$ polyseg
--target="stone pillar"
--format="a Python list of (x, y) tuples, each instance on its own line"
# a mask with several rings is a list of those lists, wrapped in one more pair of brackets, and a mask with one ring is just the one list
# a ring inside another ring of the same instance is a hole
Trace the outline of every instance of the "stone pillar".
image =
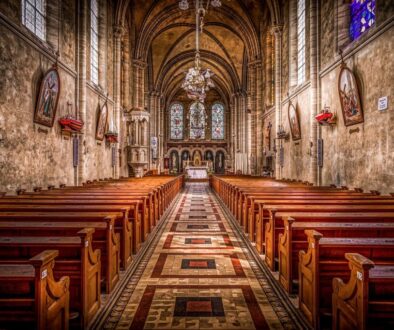
[[(119, 130), (121, 124), (120, 120), (121, 100), (121, 50), (122, 38), (126, 31), (124, 27), (118, 25), (114, 27), (114, 56), (115, 60), (114, 67), (114, 119), (117, 130)], [(119, 178), (119, 174), (120, 170), (119, 166), (118, 157), (115, 157), (114, 176), (115, 178)], [(120, 146), (119, 145), (123, 143), (120, 141), (115, 146), (116, 150), (116, 154), (118, 154)], [(121, 137), (119, 134), (119, 140)]]
[(125, 33), (123, 37), (122, 48), (122, 104), (125, 110), (130, 110), (131, 106), (130, 101), (130, 53), (129, 46), (130, 48), (129, 38), (129, 34)]
[(249, 80), (248, 85), (248, 91), (247, 114), (247, 153), (250, 160), (249, 164), (248, 171), (250, 175), (255, 175), (256, 169), (256, 144), (256, 134), (257, 130), (256, 121), (256, 115), (257, 111), (256, 106), (256, 66), (254, 62), (253, 64), (249, 64), (248, 73)]
[[(79, 3), (79, 21), (78, 42), (79, 46), (78, 53), (78, 57), (79, 61), (78, 66), (78, 101), (79, 119), (86, 123), (86, 104), (87, 92), (86, 88), (87, 64), (87, 35), (88, 7), (87, 0), (81, 0)], [(85, 147), (81, 140), (85, 140), (85, 135), (87, 129), (85, 124), (82, 130), (83, 136), (82, 134), (80, 138), (78, 175), (77, 173), (76, 178), (76, 184), (79, 185), (85, 180)]]
[(256, 89), (255, 106), (256, 110), (255, 115), (255, 144), (256, 164), (255, 175), (261, 175), (262, 155), (263, 146), (262, 143), (263, 139), (262, 138), (262, 129), (263, 125), (262, 120), (262, 111), (263, 107), (262, 102), (263, 98), (262, 94), (263, 90), (262, 89), (263, 83), (262, 72), (262, 68), (261, 61), (257, 61), (255, 69), (256, 75)]
[[(272, 27), (272, 32), (274, 36), (275, 40), (275, 126), (274, 135), (276, 138), (276, 135), (282, 122), (281, 96), (281, 58), (282, 36), (282, 26), (277, 25)], [(281, 145), (281, 140), (276, 140), (276, 148), (275, 171), (275, 175), (276, 179), (281, 179), (282, 173), (282, 169), (280, 165), (279, 158), (279, 153)]]
[(310, 140), (311, 144), (310, 167), (310, 176), (309, 181), (315, 185), (318, 184), (318, 175), (317, 152), (317, 135), (318, 125), (315, 117), (318, 112), (318, 91), (319, 81), (318, 70), (319, 72), (318, 63), (319, 60), (318, 55), (318, 22), (317, 24), (318, 16), (318, 0), (311, 0), (310, 3), (310, 79), (311, 83), (310, 94), (310, 107), (311, 111), (310, 126)]
[(273, 104), (273, 90), (274, 88), (273, 83), (274, 79), (273, 64), (273, 55), (274, 50), (273, 43), (273, 37), (271, 33), (267, 32), (266, 40), (265, 61), (265, 70), (266, 74), (265, 89), (265, 104), (266, 108), (270, 108)]

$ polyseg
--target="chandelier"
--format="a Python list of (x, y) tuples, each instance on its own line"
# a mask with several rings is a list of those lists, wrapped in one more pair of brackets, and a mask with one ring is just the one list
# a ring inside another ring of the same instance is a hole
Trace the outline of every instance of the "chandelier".
[[(202, 69), (200, 63), (200, 34), (203, 30), (204, 22), (204, 17), (208, 9), (210, 4), (214, 7), (221, 7), (221, 0), (207, 0), (206, 8), (204, 8), (204, 0), (195, 0), (196, 12), (196, 48), (194, 66), (189, 69), (182, 84), (182, 87), (186, 92), (189, 98), (193, 100), (197, 100), (203, 103), (206, 97), (206, 92), (215, 86), (212, 80), (213, 73), (208, 69)], [(180, 10), (189, 10), (189, 4), (188, 0), (181, 0), (179, 4)]]

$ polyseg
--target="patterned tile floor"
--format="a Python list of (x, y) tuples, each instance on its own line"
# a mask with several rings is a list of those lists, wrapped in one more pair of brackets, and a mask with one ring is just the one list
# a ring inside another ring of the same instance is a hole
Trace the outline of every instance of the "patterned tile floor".
[(226, 218), (221, 207), (205, 183), (193, 183), (188, 185), (174, 206), (151, 249), (145, 261), (129, 281), (104, 324), (104, 329), (243, 329), (288, 329), (295, 328), (286, 310), (268, 285), (264, 275), (258, 271), (258, 267), (240, 238), (238, 233)]

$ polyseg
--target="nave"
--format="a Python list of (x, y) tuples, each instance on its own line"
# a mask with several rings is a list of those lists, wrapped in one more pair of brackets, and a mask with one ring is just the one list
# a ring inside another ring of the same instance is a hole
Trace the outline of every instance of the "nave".
[(230, 218), (230, 216), (206, 183), (187, 183), (185, 190), (181, 193), (161, 227), (135, 273), (123, 286), (118, 297), (114, 297), (112, 310), (108, 310), (99, 317), (100, 321), (95, 324), (96, 329), (223, 329), (294, 329), (303, 327), (293, 308), (289, 308), (289, 300), (278, 295), (278, 291), (273, 286), (272, 280), (261, 266), (249, 244), (240, 233), (239, 228)]

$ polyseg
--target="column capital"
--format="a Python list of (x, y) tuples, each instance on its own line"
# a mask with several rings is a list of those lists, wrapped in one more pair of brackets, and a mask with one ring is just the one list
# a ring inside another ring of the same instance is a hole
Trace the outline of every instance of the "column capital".
[(113, 29), (114, 31), (114, 37), (117, 38), (121, 39), (126, 33), (127, 31), (125, 27), (121, 25), (114, 25)]
[(272, 25), (270, 28), (271, 34), (275, 35), (276, 36), (281, 36), (283, 31), (283, 25)]
[(133, 59), (133, 66), (143, 69), (145, 69), (147, 67), (147, 63), (141, 60), (137, 59)]

